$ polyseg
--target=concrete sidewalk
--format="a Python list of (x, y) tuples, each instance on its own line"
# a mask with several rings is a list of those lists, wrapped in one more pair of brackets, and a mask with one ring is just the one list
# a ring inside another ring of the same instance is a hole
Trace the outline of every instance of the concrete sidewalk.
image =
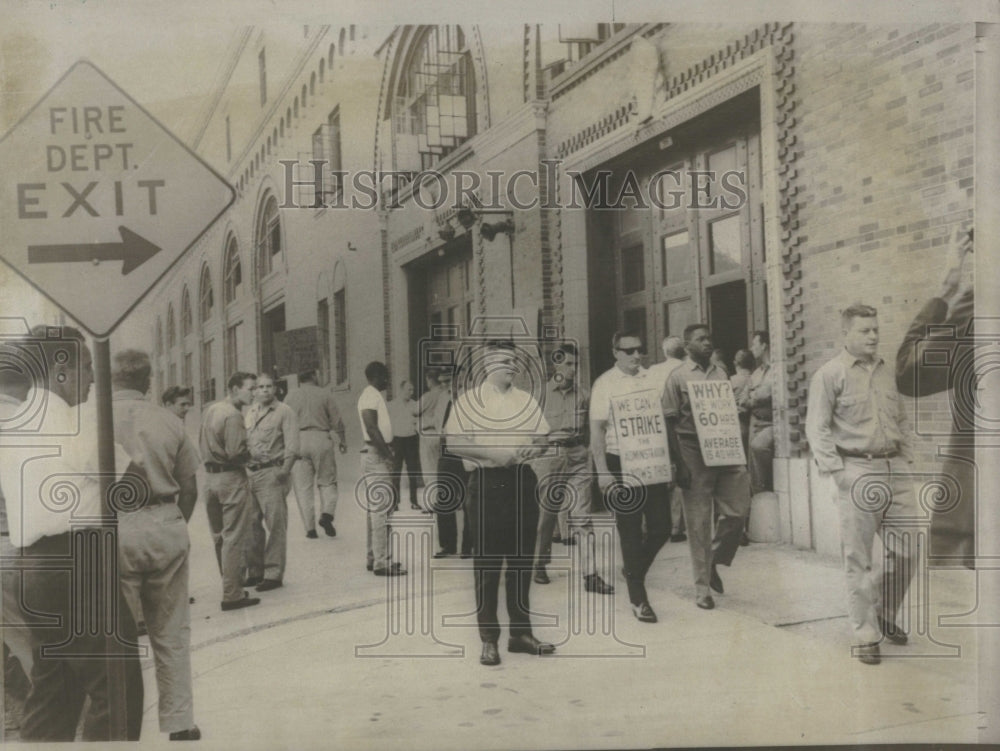
[[(410, 749), (543, 748), (977, 741), (975, 629), (938, 626), (938, 615), (973, 612), (976, 597), (972, 572), (930, 572), (913, 592), (910, 645), (883, 645), (883, 665), (866, 667), (850, 657), (843, 579), (838, 562), (778, 545), (752, 544), (740, 551), (731, 569), (720, 569), (727, 589), (713, 612), (696, 609), (687, 543), (667, 543), (650, 574), (647, 585), (660, 623), (642, 625), (631, 616), (624, 585), (608, 550), (602, 550), (603, 575), (617, 585), (614, 597), (584, 594), (581, 580), (560, 568), (567, 556), (549, 568), (554, 583), (530, 590), (536, 636), (559, 644), (557, 655), (543, 658), (507, 653), (503, 633), (499, 668), (480, 667), (470, 562), (454, 559), (413, 566), (409, 577), (382, 580), (364, 571), (364, 513), (352, 499), (357, 461), (341, 462), (341, 501), (337, 517), (338, 538), (306, 539), (291, 498), (286, 586), (263, 595), (260, 606), (226, 613), (219, 610), (220, 582), (202, 508), (192, 521), (192, 630), (196, 717), (208, 745), (221, 748), (391, 748)], [(400, 556), (423, 561), (434, 549), (425, 533), (431, 517), (406, 510), (397, 515), (397, 526), (412, 547)], [(147, 704), (143, 744), (158, 744), (152, 659), (145, 660)], [(573, 551), (556, 543), (554, 552)]]

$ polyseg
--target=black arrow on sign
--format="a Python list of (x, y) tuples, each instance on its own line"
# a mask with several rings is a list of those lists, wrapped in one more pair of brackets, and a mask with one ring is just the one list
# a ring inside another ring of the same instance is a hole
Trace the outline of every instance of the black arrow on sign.
[(123, 264), (121, 274), (127, 275), (160, 252), (161, 248), (125, 227), (118, 227), (122, 242), (118, 243), (98, 243), (87, 245), (72, 244), (28, 246), (28, 263), (66, 263), (122, 260)]

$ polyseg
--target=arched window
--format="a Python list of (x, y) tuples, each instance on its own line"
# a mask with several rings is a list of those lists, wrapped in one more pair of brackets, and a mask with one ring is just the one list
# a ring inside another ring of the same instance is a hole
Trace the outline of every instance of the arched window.
[(208, 264), (204, 264), (202, 269), (199, 286), (199, 300), (200, 322), (203, 325), (212, 318), (214, 307), (214, 297)]
[(297, 119), (299, 115), (299, 99), (300, 98), (296, 97), (293, 103), (294, 115)]
[(282, 251), (282, 242), (280, 221), (277, 201), (272, 194), (265, 198), (264, 206), (261, 212), (255, 236), (255, 243), (257, 251), (259, 278), (262, 279), (274, 270), (276, 262)]
[(426, 30), (422, 38), (412, 48), (401, 72), (392, 107), (398, 169), (418, 171), (428, 169), (477, 133), (476, 93), (477, 89), (472, 58), (464, 32), (459, 26), (435, 26)]
[(174, 347), (176, 344), (176, 325), (174, 308), (172, 303), (168, 304), (167, 319), (167, 345), (168, 349)]
[(346, 36), (346, 29), (341, 28), (339, 34), (339, 38), (338, 40), (341, 57), (343, 57), (344, 53), (344, 49)]
[(188, 287), (185, 285), (182, 291), (181, 304), (181, 336), (186, 337), (192, 333), (193, 327), (192, 312)]
[(331, 75), (333, 69), (335, 54), (335, 45), (331, 44), (328, 50), (328, 54), (327, 58), (328, 66), (331, 70)]
[(231, 237), (227, 246), (224, 267), (224, 303), (228, 305), (238, 298), (242, 290), (242, 273), (237, 242), (235, 237)]
[(301, 92), (301, 99), (302, 107), (305, 108), (307, 104), (307, 85), (303, 84)]
[(157, 354), (162, 355), (164, 351), (163, 334), (162, 319), (157, 318), (155, 330), (155, 345)]

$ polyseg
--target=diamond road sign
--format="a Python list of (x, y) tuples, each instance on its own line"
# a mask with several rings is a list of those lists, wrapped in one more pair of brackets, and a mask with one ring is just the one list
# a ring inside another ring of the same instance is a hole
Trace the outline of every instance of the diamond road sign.
[(0, 257), (93, 335), (106, 337), (235, 199), (233, 187), (91, 63), (81, 60), (0, 140)]

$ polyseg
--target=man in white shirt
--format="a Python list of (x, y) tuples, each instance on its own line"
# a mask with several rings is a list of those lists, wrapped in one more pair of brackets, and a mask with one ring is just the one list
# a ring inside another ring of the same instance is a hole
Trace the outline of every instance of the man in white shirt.
[(392, 426), (384, 394), (389, 382), (389, 373), (385, 364), (379, 361), (372, 361), (365, 367), (365, 374), (369, 384), (359, 398), (357, 406), (364, 441), (362, 471), (365, 493), (367, 553), (367, 568), (377, 576), (399, 576), (407, 573), (398, 562), (391, 563), (389, 559), (389, 515), (394, 504), (391, 479), (393, 471), (394, 455), (391, 448), (393, 437)]
[[(623, 568), (633, 613), (640, 622), (655, 623), (658, 618), (649, 603), (645, 583), (645, 577), (657, 554), (670, 535), (671, 525), (669, 483), (657, 483), (634, 489), (629, 493), (644, 498), (640, 509), (624, 510), (617, 494), (621, 492), (622, 468), (618, 442), (618, 432), (612, 402), (613, 398), (648, 390), (661, 394), (663, 383), (641, 367), (641, 358), (644, 353), (643, 343), (637, 334), (630, 332), (617, 332), (612, 339), (616, 365), (597, 379), (592, 387), (590, 409), (591, 447), (600, 486), (609, 507), (614, 510), (621, 546)], [(643, 537), (643, 520), (647, 531)]]
[[(26, 402), (40, 405), (42, 416), (34, 431), (0, 435), (0, 475), (3, 479), (11, 543), (19, 549), (24, 571), (23, 606), (37, 617), (28, 628), (33, 645), (32, 686), (25, 703), (20, 739), (35, 741), (74, 741), (87, 698), (91, 699), (83, 721), (83, 740), (138, 740), (142, 724), (143, 684), (137, 649), (135, 623), (118, 586), (111, 593), (118, 605), (112, 608), (98, 583), (115, 565), (107, 556), (116, 554), (94, 539), (106, 514), (100, 489), (97, 437), (97, 413), (94, 401), (87, 402), (93, 375), (91, 354), (81, 333), (72, 327), (38, 327), (31, 330), (31, 340), (22, 341), (26, 358), (35, 360), (44, 368)], [(111, 691), (108, 655), (112, 655), (124, 681), (121, 691)], [(128, 456), (116, 445), (116, 468), (119, 473), (129, 464)], [(59, 567), (31, 567), (31, 560), (61, 561)], [(103, 622), (111, 612), (118, 615), (117, 623)], [(77, 623), (82, 615), (88, 616), (86, 623)]]
[(468, 508), (472, 512), (473, 560), (478, 625), (483, 646), (480, 664), (497, 665), (500, 661), (497, 643), (501, 632), (497, 612), (501, 569), (506, 562), (505, 586), (510, 635), (507, 651), (539, 655), (552, 654), (556, 647), (539, 641), (533, 635), (528, 611), (539, 510), (536, 493), (537, 480), (527, 460), (542, 454), (550, 428), (535, 398), (511, 384), (518, 370), (515, 347), (509, 342), (489, 343), (481, 361), (481, 372), (474, 385), (457, 398), (444, 427), (449, 452), (462, 457), (464, 468), (469, 471)]

